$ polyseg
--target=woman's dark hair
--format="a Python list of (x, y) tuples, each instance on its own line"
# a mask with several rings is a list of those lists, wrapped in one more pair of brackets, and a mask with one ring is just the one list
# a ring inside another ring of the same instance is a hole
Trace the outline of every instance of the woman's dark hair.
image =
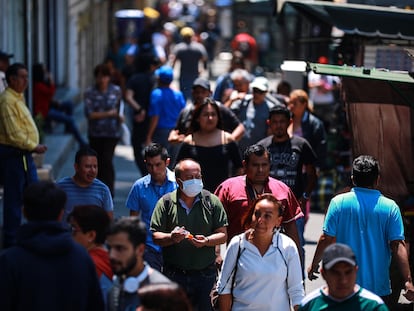
[(278, 209), (279, 216), (282, 216), (284, 212), (285, 208), (282, 202), (277, 199), (273, 194), (269, 193), (265, 193), (256, 197), (251, 203), (249, 208), (249, 212), (248, 212), (243, 220), (243, 226), (244, 230), (250, 229), (251, 228), (252, 216), (253, 216), (256, 205), (261, 201), (267, 200), (273, 203)]
[(79, 205), (74, 207), (73, 211), (68, 215), (68, 220), (73, 219), (79, 226), (82, 232), (85, 233), (91, 231), (96, 231), (95, 244), (103, 244), (105, 243), (107, 231), (110, 224), (110, 219), (106, 211), (101, 207), (94, 205)]
[(213, 98), (206, 98), (203, 103), (198, 106), (194, 111), (192, 116), (191, 125), (190, 123), (189, 133), (193, 133), (199, 130), (200, 130), (199, 118), (204, 108), (210, 105), (214, 108), (217, 114), (218, 121), (216, 127), (219, 129), (223, 129), (222, 124), (222, 119), (219, 106), (218, 105)]
[(111, 76), (111, 72), (109, 66), (106, 64), (99, 64), (95, 67), (94, 72), (94, 76), (95, 78), (100, 74), (104, 76)]
[(147, 309), (155, 311), (192, 311), (192, 306), (184, 290), (176, 283), (156, 283), (144, 286), (138, 289), (138, 295), (141, 301), (141, 305)]

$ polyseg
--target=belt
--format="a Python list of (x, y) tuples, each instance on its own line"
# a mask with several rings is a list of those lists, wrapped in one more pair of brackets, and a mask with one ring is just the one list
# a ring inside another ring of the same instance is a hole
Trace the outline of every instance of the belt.
[(214, 264), (212, 264), (207, 267), (202, 269), (184, 269), (173, 266), (164, 266), (165, 270), (169, 270), (169, 271), (184, 275), (195, 275), (210, 271), (210, 270), (214, 270), (216, 269)]

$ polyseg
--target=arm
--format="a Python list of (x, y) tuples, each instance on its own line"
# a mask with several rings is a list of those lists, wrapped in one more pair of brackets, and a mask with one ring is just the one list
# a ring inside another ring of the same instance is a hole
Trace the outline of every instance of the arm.
[(406, 293), (404, 295), (408, 300), (413, 301), (414, 299), (414, 287), (412, 281), (409, 263), (408, 260), (408, 255), (406, 246), (405, 241), (401, 240), (395, 240), (391, 241), (390, 245), (392, 252), (392, 254), (395, 258), (400, 270), (403, 279), (405, 284)]
[(151, 117), (149, 126), (146, 139), (145, 145), (149, 145), (151, 143), (153, 136), (154, 133), (158, 123), (159, 117), (158, 115), (155, 115)]
[[(297, 229), (296, 222), (297, 221), (291, 221), (283, 224), (283, 227), (287, 236), (289, 236), (295, 243), (298, 250), (302, 249), (301, 248), (300, 241)], [(302, 258), (302, 252), (299, 252), (299, 254), (301, 261), (299, 262), (303, 262), (301, 256)]]
[(183, 227), (179, 228), (177, 227), (169, 233), (160, 232), (160, 231), (153, 232), (153, 239), (154, 243), (162, 247), (169, 246), (180, 243), (186, 237), (187, 233), (183, 229)]
[(309, 266), (308, 271), (308, 277), (311, 281), (318, 278), (314, 273), (319, 273), (318, 268), (319, 270), (319, 262), (321, 261), (324, 250), (330, 245), (336, 242), (336, 237), (332, 237), (325, 234), (322, 234), (318, 242), (311, 266)]
[(193, 245), (198, 248), (203, 247), (209, 247), (219, 245), (225, 243), (227, 239), (227, 228), (225, 227), (220, 227), (215, 230), (211, 235), (207, 236), (200, 235), (196, 235), (194, 239), (190, 240)]
[(231, 134), (233, 139), (236, 141), (238, 141), (243, 137), (245, 130), (245, 128), (243, 124), (241, 122), (233, 131)]
[(219, 310), (222, 311), (230, 311), (232, 306), (232, 295), (230, 294), (222, 294), (224, 295), (219, 295)]
[(168, 142), (172, 144), (180, 143), (184, 141), (185, 136), (184, 134), (180, 134), (178, 129), (174, 129), (170, 131), (168, 138)]

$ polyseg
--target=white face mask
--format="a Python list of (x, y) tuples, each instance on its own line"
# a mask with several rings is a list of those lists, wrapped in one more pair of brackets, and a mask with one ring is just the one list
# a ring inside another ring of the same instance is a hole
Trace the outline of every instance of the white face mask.
[(182, 190), (186, 196), (190, 197), (194, 197), (200, 193), (202, 191), (203, 187), (203, 183), (201, 179), (191, 179), (189, 180), (181, 181), (182, 183)]

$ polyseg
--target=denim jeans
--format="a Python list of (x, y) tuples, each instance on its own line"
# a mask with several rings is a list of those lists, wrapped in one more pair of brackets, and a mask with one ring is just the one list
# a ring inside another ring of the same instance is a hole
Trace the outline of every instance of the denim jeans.
[(188, 273), (183, 273), (178, 270), (174, 269), (169, 269), (167, 266), (164, 270), (164, 273), (168, 278), (177, 283), (185, 290), (193, 305), (194, 311), (210, 311), (212, 310), (210, 297), (210, 293), (216, 279), (216, 268), (213, 264), (207, 268), (195, 272), (191, 271)]
[(7, 247), (11, 246), (15, 243), (16, 233), (21, 223), (22, 219), (23, 193), (24, 189), (31, 183), (38, 181), (37, 172), (31, 153), (20, 149), (0, 144), (0, 174), (4, 187), (3, 214), (3, 246)]

